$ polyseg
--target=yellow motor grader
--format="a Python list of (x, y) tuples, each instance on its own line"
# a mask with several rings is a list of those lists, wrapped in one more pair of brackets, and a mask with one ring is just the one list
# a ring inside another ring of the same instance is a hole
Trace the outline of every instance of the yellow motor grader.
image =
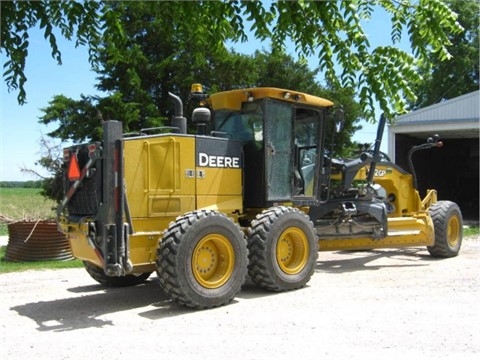
[[(422, 200), (415, 186), (415, 177), (387, 159), (379, 151), (385, 120), (381, 117), (374, 149), (349, 160), (331, 158), (327, 149), (327, 123), (340, 122), (332, 101), (300, 92), (276, 88), (253, 88), (206, 94), (195, 84), (191, 97), (200, 104), (192, 113), (191, 122), (196, 128), (195, 134), (187, 134), (187, 121), (183, 114), (183, 103), (177, 95), (170, 94), (176, 110), (170, 127), (139, 129), (138, 133), (123, 134), (121, 121), (106, 121), (103, 126), (103, 141), (74, 145), (64, 149), (65, 196), (57, 211), (59, 225), (68, 237), (74, 256), (82, 260), (91, 277), (105, 286), (127, 286), (142, 283), (156, 270), (161, 287), (174, 301), (192, 308), (209, 308), (229, 303), (241, 289), (247, 275), (262, 288), (273, 291), (287, 291), (305, 286), (313, 274), (319, 251), (415, 246), (425, 246), (433, 257), (450, 257), (458, 255), (462, 239), (462, 215), (457, 205), (449, 201), (437, 201), (436, 190), (429, 190)], [(431, 139), (410, 152), (440, 146), (438, 139)]]

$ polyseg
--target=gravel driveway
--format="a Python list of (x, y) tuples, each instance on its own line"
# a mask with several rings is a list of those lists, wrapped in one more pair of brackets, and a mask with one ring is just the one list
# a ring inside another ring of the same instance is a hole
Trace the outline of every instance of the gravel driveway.
[(145, 285), (132, 288), (106, 289), (95, 283), (83, 269), (35, 271), (0, 275), (1, 295), (0, 317), (1, 325), (0, 359), (136, 359), (142, 356), (149, 359), (411, 359), (478, 359), (480, 350), (480, 309), (479, 305), (480, 255), (480, 238), (466, 238), (459, 257), (440, 260), (431, 258), (425, 248), (392, 249), (358, 252), (342, 252), (320, 253), (316, 272), (306, 288), (291, 292), (274, 294), (263, 291), (248, 282), (240, 294), (230, 305), (206, 311), (193, 311), (171, 303), (161, 291), (154, 274)]

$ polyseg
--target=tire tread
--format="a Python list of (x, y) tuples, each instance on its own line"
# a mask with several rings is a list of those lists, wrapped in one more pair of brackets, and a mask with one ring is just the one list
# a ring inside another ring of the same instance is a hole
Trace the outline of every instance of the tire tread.
[[(427, 248), (432, 257), (447, 258), (457, 256), (462, 242), (462, 225), (463, 225), (461, 213), (458, 205), (450, 201), (438, 201), (430, 207), (429, 211), (434, 225), (435, 240), (434, 245)], [(458, 216), (460, 229), (459, 242), (457, 249), (452, 249), (448, 242), (448, 222), (452, 216)]]
[(301, 214), (309, 225), (313, 230), (313, 225), (308, 216), (296, 208), (282, 206), (279, 206), (262, 211), (252, 223), (248, 231), (248, 242), (249, 258), (248, 273), (252, 281), (262, 288), (271, 291), (277, 292), (297, 289), (305, 286), (313, 274), (314, 270), (314, 266), (312, 266), (308, 274), (299, 282), (293, 286), (287, 287), (275, 280), (269, 270), (268, 245), (268, 241), (267, 237), (275, 223), (281, 216), (290, 213), (296, 213)]
[[(221, 302), (213, 304), (206, 305), (190, 294), (188, 290), (190, 286), (182, 280), (178, 270), (184, 265), (179, 262), (183, 260), (178, 255), (180, 246), (184, 237), (194, 224), (208, 217), (216, 216), (225, 219), (229, 219), (226, 215), (220, 212), (212, 210), (200, 210), (190, 212), (178, 217), (164, 232), (161, 243), (157, 250), (157, 258), (156, 262), (158, 279), (162, 288), (175, 302), (188, 307), (196, 309), (203, 309), (226, 305), (231, 302), (234, 296), (228, 298)], [(236, 260), (245, 265), (247, 261), (247, 250), (245, 244), (244, 259), (241, 260), (242, 254), (236, 254)], [(231, 222), (237, 230), (237, 236), (243, 239), (244, 235), (236, 223)], [(246, 275), (246, 265), (241, 281), (242, 285)], [(241, 285), (240, 285), (234, 295), (240, 291)]]

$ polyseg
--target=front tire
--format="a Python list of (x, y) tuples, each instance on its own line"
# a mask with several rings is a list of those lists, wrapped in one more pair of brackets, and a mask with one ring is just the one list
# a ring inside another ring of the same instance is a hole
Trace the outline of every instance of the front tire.
[(83, 261), (84, 266), (89, 275), (96, 281), (101, 284), (108, 287), (124, 287), (137, 285), (143, 283), (148, 279), (151, 274), (151, 272), (132, 274), (117, 277), (109, 276), (104, 273), (103, 269), (87, 261)]
[(450, 201), (438, 201), (430, 207), (429, 212), (434, 224), (434, 232), (435, 240), (434, 245), (427, 248), (431, 256), (435, 257), (444, 258), (454, 257), (458, 255), (461, 246), (463, 234), (463, 222), (461, 212), (457, 204)]
[(305, 286), (313, 274), (318, 256), (318, 244), (316, 234), (312, 223), (307, 215), (295, 208), (279, 206), (264, 211), (256, 217), (248, 231), (249, 266), (248, 267), (249, 275), (253, 282), (265, 289), (273, 291), (283, 291), (295, 289)]
[(172, 222), (165, 232), (157, 253), (157, 274), (161, 285), (165, 292), (175, 301), (191, 308), (204, 309), (223, 305), (229, 303), (238, 293), (241, 289), (247, 272), (247, 249), (244, 236), (239, 227), (224, 214), (214, 211), (203, 210), (190, 212)]

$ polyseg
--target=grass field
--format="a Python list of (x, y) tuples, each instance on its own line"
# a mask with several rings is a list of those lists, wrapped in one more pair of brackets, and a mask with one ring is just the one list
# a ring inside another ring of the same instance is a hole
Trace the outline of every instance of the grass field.
[(7, 226), (2, 219), (21, 220), (43, 220), (50, 219), (55, 217), (55, 213), (52, 209), (55, 205), (54, 201), (47, 199), (40, 195), (40, 189), (28, 188), (0, 188), (0, 236), (8, 234)]

